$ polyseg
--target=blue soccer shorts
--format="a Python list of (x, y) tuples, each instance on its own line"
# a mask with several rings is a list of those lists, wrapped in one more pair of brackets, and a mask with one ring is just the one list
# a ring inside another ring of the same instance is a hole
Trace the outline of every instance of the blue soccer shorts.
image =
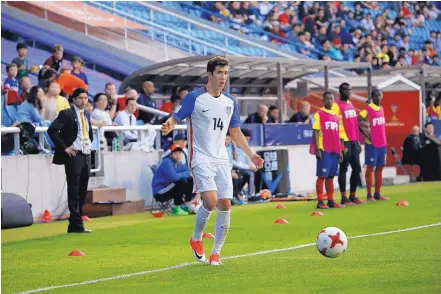
[(365, 147), (365, 165), (370, 166), (380, 167), (385, 166), (386, 161), (386, 157), (387, 147), (376, 148), (371, 144), (367, 144), (366, 142)]
[(339, 159), (339, 154), (337, 153), (331, 153), (323, 151), (322, 152), (322, 158), (321, 160), (317, 160), (316, 175), (318, 177), (334, 177), (338, 175)]

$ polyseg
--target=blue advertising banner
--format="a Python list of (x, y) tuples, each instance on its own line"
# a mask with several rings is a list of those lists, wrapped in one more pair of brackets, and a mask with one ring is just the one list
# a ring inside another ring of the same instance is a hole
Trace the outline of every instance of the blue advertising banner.
[(306, 144), (310, 144), (312, 137), (313, 133), (311, 124), (264, 124), (264, 140), (265, 146), (295, 145)]

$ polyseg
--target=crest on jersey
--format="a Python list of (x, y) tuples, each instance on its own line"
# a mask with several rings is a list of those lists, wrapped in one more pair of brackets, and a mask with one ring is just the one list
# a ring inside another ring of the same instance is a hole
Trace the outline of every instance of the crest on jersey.
[(231, 106), (227, 106), (226, 108), (226, 112), (228, 116), (230, 116), (232, 111), (232, 107)]

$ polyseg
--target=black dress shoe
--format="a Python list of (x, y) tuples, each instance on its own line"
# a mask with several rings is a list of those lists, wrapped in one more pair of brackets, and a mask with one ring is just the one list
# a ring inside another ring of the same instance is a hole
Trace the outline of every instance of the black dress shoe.
[(74, 229), (69, 229), (68, 227), (67, 233), (91, 233), (92, 231), (93, 230), (85, 229), (87, 228)]

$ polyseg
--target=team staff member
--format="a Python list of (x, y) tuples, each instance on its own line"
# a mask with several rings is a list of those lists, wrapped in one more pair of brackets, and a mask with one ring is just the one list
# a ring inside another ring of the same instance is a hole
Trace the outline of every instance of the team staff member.
[(71, 108), (61, 111), (57, 117), (48, 128), (48, 133), (50, 137), (55, 145), (55, 153), (53, 159), (53, 163), (57, 165), (65, 165), (65, 170), (67, 183), (68, 207), (70, 212), (68, 233), (88, 233), (92, 231), (85, 228), (82, 219), (82, 207), (85, 201), (88, 185), (89, 177), (91, 166), (91, 144), (93, 140), (92, 128), (90, 118), (90, 113), (85, 110), (88, 102), (88, 94), (86, 90), (79, 88), (74, 91), (72, 96), (73, 104)]
[[(360, 204), (366, 203), (356, 197), (356, 190), (361, 181), (360, 178), (361, 168), (359, 155), (361, 151), (361, 146), (359, 142), (359, 135), (357, 114), (353, 105), (349, 100), (352, 93), (352, 87), (347, 83), (342, 83), (339, 88), (340, 98), (334, 102), (332, 109), (340, 118), (340, 125), (344, 126), (340, 130), (340, 139), (344, 141), (344, 147), (343, 160), (340, 164), (339, 174), (338, 179), (340, 191), (342, 196), (341, 203), (345, 205)], [(352, 170), (350, 180), (350, 195), (348, 199), (346, 192), (346, 173), (347, 173), (349, 163)]]

